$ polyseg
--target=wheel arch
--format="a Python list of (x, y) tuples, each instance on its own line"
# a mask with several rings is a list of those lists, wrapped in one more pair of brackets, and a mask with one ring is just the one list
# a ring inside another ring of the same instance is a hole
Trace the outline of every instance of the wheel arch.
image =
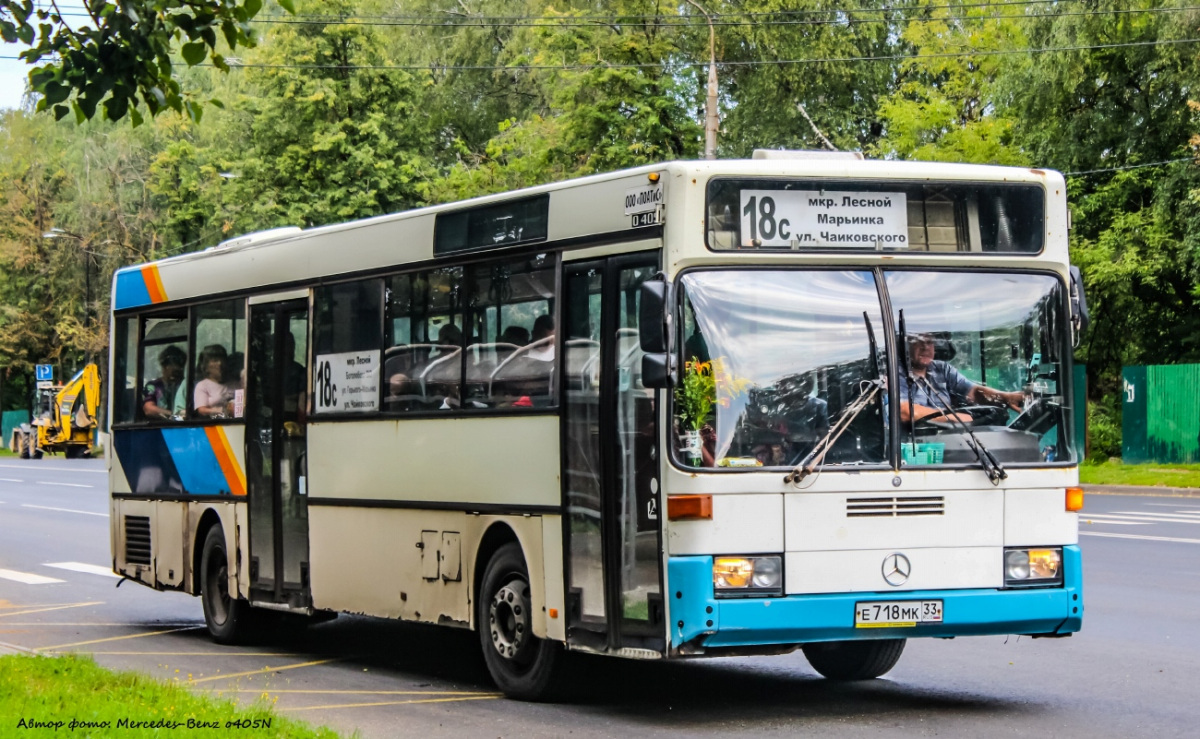
[[(199, 594), (201, 590), (201, 564), (205, 540), (209, 530), (215, 526), (222, 526), (221, 517), (214, 508), (207, 508), (201, 515), (195, 528), (192, 546), (191, 566), (191, 595)], [(227, 554), (229, 550), (227, 541), (226, 546)]]

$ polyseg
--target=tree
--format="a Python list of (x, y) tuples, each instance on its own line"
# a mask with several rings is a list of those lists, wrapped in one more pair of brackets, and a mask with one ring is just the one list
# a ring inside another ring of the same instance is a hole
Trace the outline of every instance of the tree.
[[(29, 76), (32, 89), (41, 95), (37, 110), (51, 110), (59, 120), (73, 110), (78, 123), (92, 118), (101, 106), (107, 119), (115, 121), (129, 115), (135, 126), (144, 120), (137, 107), (143, 104), (152, 116), (168, 108), (200, 120), (203, 105), (180, 86), (175, 73), (175, 43), (183, 62), (192, 67), (207, 60), (218, 69), (229, 70), (224, 52), (255, 45), (250, 22), (262, 8), (262, 0), (121, 0), (120, 4), (106, 0), (89, 0), (83, 3), (86, 17), (81, 23), (52, 4), (41, 8), (32, 0), (1, 0), (0, 5), (0, 34), (6, 42), (29, 45), (19, 56), (34, 66)], [(293, 0), (276, 0), (291, 13)]]

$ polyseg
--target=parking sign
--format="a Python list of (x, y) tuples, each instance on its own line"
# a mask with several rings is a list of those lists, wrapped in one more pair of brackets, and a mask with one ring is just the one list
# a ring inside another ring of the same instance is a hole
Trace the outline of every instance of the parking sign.
[(36, 366), (36, 380), (40, 382), (43, 381), (53, 381), (53, 365), (44, 364), (40, 364)]

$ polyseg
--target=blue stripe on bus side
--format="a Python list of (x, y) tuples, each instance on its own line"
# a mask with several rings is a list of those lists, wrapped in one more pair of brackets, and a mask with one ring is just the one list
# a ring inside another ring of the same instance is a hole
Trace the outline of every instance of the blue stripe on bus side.
[(159, 493), (178, 494), (183, 492), (183, 484), (163, 437), (162, 429), (113, 429), (112, 434), (112, 444), (121, 464), (131, 491), (136, 494), (148, 494)]
[(135, 307), (150, 305), (152, 301), (139, 267), (120, 271), (116, 274), (115, 293), (113, 299), (113, 310), (118, 310)]
[[(825, 641), (909, 637), (938, 637), (1007, 634), (1068, 634), (1081, 629), (1083, 612), (1081, 559), (1079, 546), (1063, 546), (1064, 585), (1060, 588), (941, 590), (803, 595), (769, 598), (715, 599), (712, 590), (712, 557), (671, 557), (668, 564), (668, 588), (671, 595), (671, 644), (677, 647), (696, 638), (703, 647), (733, 647), (772, 644), (794, 644)], [(942, 624), (924, 624), (906, 628), (855, 629), (854, 621), (855, 604), (860, 601), (892, 601), (942, 599), (944, 620)]]
[(183, 428), (165, 428), (161, 430), (167, 448), (182, 481), (185, 493), (195, 495), (220, 494), (230, 494), (231, 492), (224, 473), (203, 427), (187, 427)]

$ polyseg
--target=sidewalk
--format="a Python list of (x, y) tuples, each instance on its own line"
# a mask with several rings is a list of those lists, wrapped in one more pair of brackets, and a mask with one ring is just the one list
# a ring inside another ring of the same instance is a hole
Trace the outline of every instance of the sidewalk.
[(1106, 485), (1085, 485), (1080, 486), (1084, 488), (1086, 494), (1111, 495), (1140, 496), (1180, 497), (1200, 498), (1200, 488), (1190, 488), (1150, 486)]

